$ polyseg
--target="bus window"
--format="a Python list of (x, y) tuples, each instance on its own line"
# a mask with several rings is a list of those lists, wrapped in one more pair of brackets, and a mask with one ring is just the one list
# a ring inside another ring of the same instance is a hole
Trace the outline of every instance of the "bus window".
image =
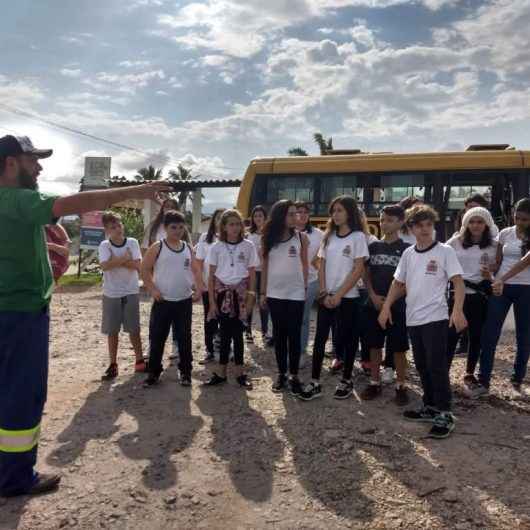
[(464, 208), (464, 202), (467, 197), (473, 194), (481, 194), (491, 203), (491, 186), (452, 186), (450, 192), (448, 207), (449, 210), (460, 210)]
[(331, 176), (320, 176), (320, 199), (317, 208), (317, 215), (327, 215), (330, 202), (335, 198), (341, 195), (348, 195), (358, 199), (357, 188), (357, 179), (355, 175), (335, 175)]
[(314, 197), (315, 178), (306, 176), (292, 176), (288, 177), (276, 176), (272, 176), (267, 179), (267, 204), (271, 205), (279, 200), (288, 199), (295, 201), (303, 201), (313, 203)]

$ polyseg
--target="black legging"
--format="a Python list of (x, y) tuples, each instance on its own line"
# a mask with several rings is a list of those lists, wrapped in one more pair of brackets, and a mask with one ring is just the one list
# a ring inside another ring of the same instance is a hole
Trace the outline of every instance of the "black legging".
[[(229, 361), (231, 343), (233, 343), (235, 365), (242, 366), (244, 361), (244, 347), (243, 334), (245, 326), (239, 317), (239, 306), (237, 294), (234, 293), (235, 316), (231, 317), (220, 312), (219, 316), (220, 338), (220, 365), (227, 365)], [(218, 309), (222, 307), (225, 293), (220, 293), (217, 298)]]
[(304, 306), (304, 301), (299, 301), (271, 298), (267, 298), (267, 302), (273, 324), (273, 328), (274, 344), (277, 364), (279, 373), (283, 375), (287, 373), (287, 360), (289, 360), (289, 373), (295, 377), (298, 373), (301, 351), (301, 329), (303, 320)]

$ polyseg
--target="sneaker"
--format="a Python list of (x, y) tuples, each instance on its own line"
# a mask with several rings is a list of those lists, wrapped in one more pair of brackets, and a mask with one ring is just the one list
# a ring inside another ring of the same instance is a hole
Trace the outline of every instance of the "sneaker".
[(250, 344), (254, 344), (254, 339), (251, 331), (247, 331), (246, 333), (245, 331), (245, 339), (246, 343)]
[(218, 375), (214, 372), (210, 378), (202, 384), (205, 386), (213, 386), (222, 384), (227, 382), (227, 378), (226, 377), (222, 377)]
[(342, 371), (344, 365), (342, 360), (335, 358), (332, 363), (330, 369), (331, 372), (333, 373), (337, 373)]
[(248, 390), (252, 390), (253, 386), (250, 380), (246, 374), (242, 374), (236, 378), (237, 383), (242, 387)]
[(61, 480), (61, 476), (57, 474), (51, 474), (37, 473), (36, 480), (29, 490), (22, 492), (9, 495), (7, 496), (30, 495), (38, 495), (48, 493), (56, 490), (59, 486)]
[(295, 396), (299, 396), (302, 393), (303, 389), (300, 380), (296, 377), (297, 378), (292, 377), (289, 381), (289, 388), (291, 395)]
[(215, 357), (214, 353), (208, 352), (206, 352), (206, 354), (203, 359), (199, 360), (198, 364), (200, 365), (204, 365), (215, 361)]
[(113, 363), (109, 365), (107, 369), (104, 373), (101, 378), (102, 381), (107, 381), (115, 379), (118, 375), (118, 365), (115, 363)]
[(279, 393), (283, 391), (285, 389), (287, 381), (287, 377), (283, 374), (279, 374), (277, 379), (275, 383), (272, 386), (272, 391), (275, 393)]
[(370, 384), (361, 392), (360, 397), (363, 400), (372, 400), (376, 398), (381, 395), (382, 391), (381, 385), (379, 384)]
[(420, 409), (416, 410), (408, 410), (403, 413), (404, 418), (407, 420), (416, 422), (433, 423), (434, 419), (439, 413), (431, 408), (425, 406)]
[(145, 381), (143, 385), (145, 388), (153, 386), (159, 383), (159, 375), (156, 375), (152, 373), (150, 373)]
[(334, 395), (334, 399), (346, 399), (352, 395), (353, 391), (353, 382), (349, 381), (341, 380), (337, 386)]
[(478, 399), (479, 397), (487, 395), (490, 391), (484, 386), (473, 376), (473, 380), (469, 380), (468, 382), (465, 382), (463, 391), (465, 396), (471, 399)]
[(273, 347), (274, 345), (274, 338), (271, 336), (270, 335), (266, 335), (264, 340), (265, 346), (269, 347)]
[(395, 373), (393, 369), (389, 367), (385, 367), (383, 371), (381, 376), (381, 380), (383, 384), (392, 384), (395, 380)]
[(189, 374), (182, 374), (181, 372), (180, 378), (180, 382), (181, 386), (186, 387), (187, 387), (191, 386), (192, 382), (191, 377)]
[(311, 382), (304, 387), (302, 391), (298, 396), (301, 400), (308, 401), (321, 397), (322, 393), (321, 386), (319, 383)]
[(466, 374), (464, 377), (463, 382), (464, 380), (464, 385), (477, 384), (479, 384), (479, 382), (477, 378), (476, 378), (474, 374)]
[(397, 406), (404, 406), (408, 404), (409, 402), (409, 397), (407, 389), (405, 386), (400, 386), (396, 388), (395, 393), (395, 402)]
[(454, 429), (455, 425), (454, 419), (451, 413), (440, 413), (434, 418), (433, 425), (430, 431), (428, 436), (434, 438), (438, 439), (442, 439), (447, 438)]

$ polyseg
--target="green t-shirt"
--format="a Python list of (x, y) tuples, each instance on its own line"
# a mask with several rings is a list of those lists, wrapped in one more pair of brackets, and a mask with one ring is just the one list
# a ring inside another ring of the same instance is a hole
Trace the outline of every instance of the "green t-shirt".
[(38, 311), (48, 304), (51, 298), (53, 283), (44, 230), (44, 225), (53, 223), (52, 208), (57, 197), (26, 189), (5, 187), (0, 187), (0, 311), (14, 311), (31, 312)]

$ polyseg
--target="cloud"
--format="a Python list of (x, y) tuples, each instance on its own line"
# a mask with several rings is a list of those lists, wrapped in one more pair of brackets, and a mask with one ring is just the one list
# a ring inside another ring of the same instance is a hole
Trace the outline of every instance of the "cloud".
[(120, 67), (121, 66), (127, 68), (136, 68), (150, 66), (150, 61), (146, 60), (136, 60), (132, 61), (130, 60), (126, 60), (118, 63)]
[(64, 77), (79, 78), (82, 72), (80, 69), (76, 69), (62, 68), (60, 71), (61, 75), (66, 76)]
[(44, 100), (45, 94), (41, 87), (40, 88), (34, 80), (20, 79), (14, 79), (0, 74), (0, 102), (10, 106), (23, 107), (29, 107), (38, 103)]
[(131, 74), (126, 74), (103, 72), (99, 72), (94, 79), (84, 79), (83, 83), (97, 90), (104, 91), (114, 91), (134, 95), (139, 89), (144, 88), (156, 81), (164, 80), (166, 77), (165, 73), (162, 69), (154, 70)]

